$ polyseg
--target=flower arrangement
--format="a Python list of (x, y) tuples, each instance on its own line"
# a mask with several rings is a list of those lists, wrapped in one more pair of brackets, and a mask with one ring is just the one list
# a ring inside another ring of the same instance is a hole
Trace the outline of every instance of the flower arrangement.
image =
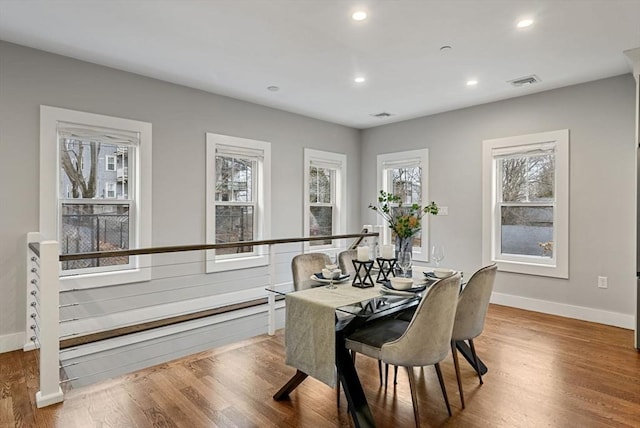
[(369, 208), (375, 211), (387, 221), (389, 226), (400, 239), (411, 238), (422, 229), (421, 219), (427, 213), (435, 215), (440, 210), (434, 201), (424, 207), (417, 204), (407, 205), (403, 205), (401, 197), (381, 190), (378, 199), (378, 205), (370, 204)]

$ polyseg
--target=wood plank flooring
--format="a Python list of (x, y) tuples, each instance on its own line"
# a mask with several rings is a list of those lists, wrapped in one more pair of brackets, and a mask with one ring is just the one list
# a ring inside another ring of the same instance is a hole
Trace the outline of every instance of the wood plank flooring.
[[(640, 427), (640, 354), (633, 347), (632, 331), (500, 306), (491, 305), (484, 334), (475, 341), (478, 352), (489, 368), (481, 387), (471, 367), (462, 361), (463, 383), (467, 407), (461, 410), (451, 355), (441, 364), (454, 416), (448, 417), (433, 367), (416, 370), (422, 427)], [(275, 337), (262, 336), (150, 368), (98, 384), (68, 392), (64, 403), (41, 409), (35, 409), (34, 397), (37, 387), (36, 358), (34, 352), (16, 352), (0, 354), (0, 427), (186, 427), (352, 427), (344, 396), (337, 409), (334, 390), (309, 377), (285, 402), (275, 402), (271, 396), (296, 371), (284, 364), (283, 333), (279, 332)], [(411, 400), (406, 372), (400, 370), (397, 386), (379, 387), (376, 361), (360, 355), (356, 364), (378, 427), (414, 426)]]

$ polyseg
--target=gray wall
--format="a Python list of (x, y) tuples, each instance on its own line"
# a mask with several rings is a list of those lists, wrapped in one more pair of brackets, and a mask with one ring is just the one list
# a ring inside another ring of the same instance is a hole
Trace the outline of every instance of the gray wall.
[[(153, 246), (205, 243), (205, 131), (272, 142), (272, 237), (302, 236), (302, 168), (304, 147), (345, 153), (348, 158), (348, 194), (358, 194), (360, 173), (359, 150), (359, 132), (353, 129), (108, 68), (0, 41), (0, 197), (3, 202), (0, 211), (0, 344), (3, 336), (24, 331), (24, 286), (22, 269), (24, 254), (23, 237), (28, 231), (38, 231), (39, 153), (39, 108), (41, 104), (150, 122), (153, 126)], [(348, 231), (360, 231), (359, 201), (348, 199)]]
[[(0, 340), (22, 331), (24, 322), (23, 235), (38, 230), (39, 108), (41, 104), (146, 121), (153, 123), (153, 246), (199, 243), (205, 240), (205, 151), (204, 136), (207, 131), (272, 142), (273, 166), (272, 237), (296, 236), (302, 234), (302, 163), (304, 146), (348, 154), (348, 230), (357, 231), (362, 223), (374, 223), (376, 219), (365, 207), (376, 198), (375, 162), (377, 153), (428, 147), (430, 151), (430, 198), (449, 208), (449, 216), (431, 218), (431, 242), (442, 242), (447, 248), (446, 264), (470, 272), (481, 266), (481, 146), (484, 139), (569, 128), (571, 141), (570, 202), (570, 280), (501, 273), (497, 276), (496, 291), (518, 299), (534, 299), (567, 308), (578, 307), (632, 316), (634, 309), (635, 261), (634, 80), (628, 75), (360, 131), (184, 87), (11, 44), (0, 42), (0, 196), (3, 202), (0, 221)], [(609, 277), (609, 288), (603, 291), (595, 286), (598, 274)]]
[[(387, 152), (421, 148), (428, 148), (430, 159), (430, 199), (449, 208), (449, 215), (432, 217), (430, 225), (431, 241), (445, 244), (446, 256), (444, 264), (471, 272), (482, 265), (482, 173), (481, 152), (482, 140), (568, 128), (570, 133), (570, 279), (565, 280), (506, 273), (498, 273), (495, 291), (513, 296), (526, 307), (529, 299), (539, 299), (532, 306), (562, 307), (559, 312), (574, 314), (586, 308), (622, 314), (626, 324), (634, 313), (635, 261), (635, 203), (634, 80), (630, 74), (593, 82), (365, 130), (362, 135), (362, 189), (361, 206), (365, 206), (375, 198), (376, 154)], [(609, 289), (597, 289), (597, 275), (608, 276)], [(374, 214), (363, 212), (366, 223), (375, 221)]]

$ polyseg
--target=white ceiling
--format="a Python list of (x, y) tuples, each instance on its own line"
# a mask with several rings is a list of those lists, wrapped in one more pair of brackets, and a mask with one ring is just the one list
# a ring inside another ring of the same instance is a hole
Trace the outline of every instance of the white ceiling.
[[(320, 0), (47, 0), (0, 0), (0, 39), (168, 81), (357, 128), (364, 128), (627, 73), (631, 70), (622, 52), (640, 46), (640, 0), (581, 0), (530, 1), (508, 0), (380, 0), (376, 1)], [(536, 85), (515, 88), (505, 82), (535, 73), (542, 81)], [(370, 14), (366, 21), (354, 22), (350, 14), (360, 7)], [(515, 23), (526, 16), (536, 20), (530, 28), (517, 29)], [(384, 111), (394, 114), (384, 120), (370, 116)], [(352, 82), (356, 74), (367, 76), (364, 85)], [(465, 86), (468, 79), (478, 79), (476, 87)], [(272, 84), (281, 88), (276, 93), (265, 89)], [(439, 49), (446, 44), (453, 48), (444, 54)]]

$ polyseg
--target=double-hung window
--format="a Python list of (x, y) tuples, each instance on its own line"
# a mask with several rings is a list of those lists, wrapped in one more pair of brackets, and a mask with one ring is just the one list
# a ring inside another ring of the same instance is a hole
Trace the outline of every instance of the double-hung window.
[(116, 171), (116, 156), (110, 155), (106, 155), (105, 157), (105, 161), (106, 171)]
[(106, 182), (105, 185), (105, 198), (107, 199), (111, 199), (116, 198), (116, 183), (114, 182)]
[[(222, 244), (265, 239), (268, 235), (269, 226), (270, 160), (270, 144), (265, 142), (209, 133), (207, 134), (207, 243)], [(207, 272), (243, 268), (267, 264), (267, 256), (263, 246), (246, 245), (209, 251), (207, 258)]]
[(564, 278), (568, 278), (568, 130), (536, 134), (484, 141), (484, 253), (486, 262), (497, 262), (500, 270)]
[[(40, 230), (45, 239), (55, 238), (59, 241), (61, 254), (81, 253), (120, 250), (150, 246), (151, 219), (151, 125), (143, 122), (44, 106), (41, 106), (41, 191)], [(65, 281), (73, 282), (70, 287), (86, 288), (149, 279), (148, 256), (85, 259), (62, 262), (61, 273)], [(126, 180), (117, 177), (117, 163), (131, 167), (131, 173)]]
[[(346, 155), (337, 153), (308, 149), (304, 149), (304, 198), (305, 202), (304, 213), (304, 235), (309, 236), (326, 236), (346, 233)], [(333, 246), (332, 240), (318, 240), (308, 242), (308, 247), (314, 249), (327, 248)]]
[[(429, 203), (428, 192), (428, 148), (408, 151), (378, 155), (377, 162), (378, 189), (402, 198), (403, 205), (417, 204), (422, 206)], [(414, 238), (413, 245), (413, 259), (423, 261), (428, 261), (428, 216), (423, 216), (421, 230)], [(383, 231), (383, 243), (393, 243), (395, 238), (392, 231), (384, 224)], [(398, 208), (392, 207), (392, 211)]]

